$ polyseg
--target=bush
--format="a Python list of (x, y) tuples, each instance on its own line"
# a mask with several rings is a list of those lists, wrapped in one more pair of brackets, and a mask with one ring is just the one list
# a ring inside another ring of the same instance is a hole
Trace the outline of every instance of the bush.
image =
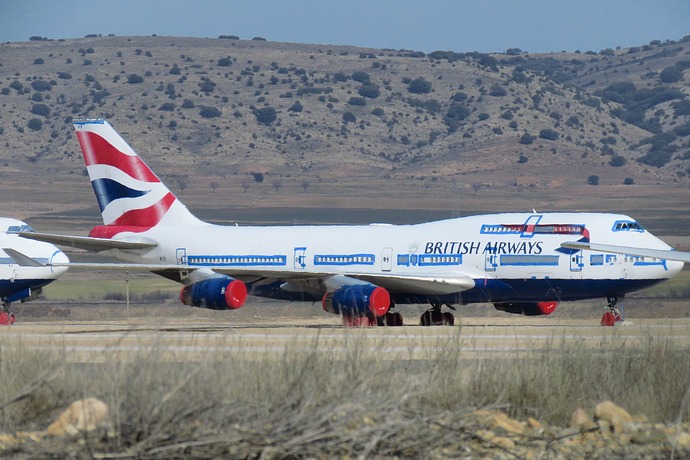
[(224, 58), (219, 59), (217, 65), (221, 67), (228, 67), (232, 65), (232, 58), (228, 57)]
[(542, 129), (539, 134), (539, 137), (543, 139), (550, 140), (557, 140), (559, 136), (559, 134), (555, 131), (549, 128), (545, 128), (547, 129)]
[(626, 185), (633, 185), (634, 183), (634, 179), (629, 177), (627, 177), (626, 179), (625, 177), (623, 184)]
[(519, 143), (525, 145), (529, 145), (533, 143), (534, 138), (535, 137), (530, 134), (526, 132), (519, 138)]
[(70, 73), (66, 72), (58, 72), (58, 78), (67, 80), (72, 79), (72, 75)]
[(430, 82), (423, 78), (419, 77), (409, 83), (408, 88), (407, 88), (409, 92), (416, 94), (427, 94), (431, 92), (432, 86)]
[(166, 102), (160, 106), (158, 110), (161, 111), (174, 111), (175, 107), (176, 107), (174, 103), (170, 102)]
[(348, 102), (349, 105), (356, 106), (365, 106), (366, 102), (365, 98), (361, 97), (351, 97)]
[(35, 104), (32, 106), (31, 113), (35, 114), (40, 116), (47, 117), (50, 115), (50, 109), (46, 104), (38, 103), (40, 104)]
[(383, 109), (383, 108), (378, 107), (378, 108), (373, 109), (371, 113), (376, 116), (383, 116), (385, 113)]
[(588, 185), (596, 186), (599, 185), (599, 179), (600, 179), (598, 175), (590, 175), (587, 180)]
[(303, 111), (303, 107), (301, 103), (299, 101), (295, 101), (292, 106), (287, 109), (289, 113), (290, 112), (294, 112), (299, 113)]
[(353, 73), (352, 72), (351, 78), (355, 81), (359, 82), (360, 83), (367, 83), (370, 81), (370, 77), (368, 73), (363, 71), (358, 71)]
[(453, 102), (449, 108), (448, 111), (444, 117), (444, 122), (449, 128), (449, 132), (455, 132), (463, 120), (464, 120), (470, 115), (470, 111), (467, 107), (462, 104), (455, 102)]
[(380, 90), (378, 85), (370, 84), (364, 84), (359, 88), (358, 92), (361, 96), (374, 99), (380, 96)]
[(356, 121), (356, 119), (355, 115), (351, 112), (348, 111), (342, 114), (342, 120), (346, 123), (355, 123)]
[(516, 161), (520, 164), (523, 164), (528, 162), (528, 157), (524, 155), (520, 155), (518, 161)]
[(277, 116), (276, 110), (272, 107), (263, 107), (259, 109), (253, 111), (254, 114), (258, 123), (265, 125), (269, 125), (276, 120)]
[(199, 113), (203, 118), (214, 118), (222, 116), (220, 110), (214, 107), (208, 106), (202, 106)]
[(132, 84), (138, 84), (143, 82), (144, 80), (144, 78), (137, 74), (130, 74), (128, 77), (127, 83)]
[(33, 118), (29, 120), (28, 125), (29, 128), (34, 131), (38, 131), (42, 129), (43, 122), (41, 120), (34, 118)]
[(612, 157), (609, 163), (611, 167), (620, 167), (626, 164), (626, 158), (622, 156), (618, 155)]
[(348, 78), (348, 76), (342, 72), (337, 72), (333, 75), (332, 80), (335, 82), (347, 82)]
[(182, 104), (182, 108), (186, 108), (184, 109), (190, 108), (194, 108), (195, 106), (194, 102), (188, 99), (185, 99)]
[(660, 80), (665, 83), (674, 83), (679, 81), (683, 79), (683, 74), (681, 70), (676, 66), (675, 65), (664, 68), (660, 74)]
[(502, 97), (507, 95), (507, 90), (502, 86), (498, 84), (493, 84), (490, 89), (489, 93), (491, 96), (498, 97)]

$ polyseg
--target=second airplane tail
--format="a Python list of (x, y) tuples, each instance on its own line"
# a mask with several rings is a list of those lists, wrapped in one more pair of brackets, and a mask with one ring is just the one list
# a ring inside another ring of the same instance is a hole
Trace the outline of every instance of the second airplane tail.
[(204, 223), (198, 219), (182, 204), (107, 121), (101, 119), (73, 120), (88, 173), (100, 208), (104, 225), (93, 229), (90, 236), (108, 238), (123, 232), (141, 233), (157, 226), (199, 225)]

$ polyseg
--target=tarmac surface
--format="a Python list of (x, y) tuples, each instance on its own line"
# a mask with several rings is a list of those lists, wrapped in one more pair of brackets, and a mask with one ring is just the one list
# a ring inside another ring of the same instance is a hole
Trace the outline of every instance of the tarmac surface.
[(602, 327), (594, 320), (519, 318), (462, 318), (462, 325), (426, 327), (408, 325), (398, 327), (345, 328), (331, 318), (284, 320), (268, 323), (263, 321), (236, 323), (202, 320), (197, 322), (139, 318), (126, 320), (69, 322), (64, 320), (19, 323), (0, 329), (0, 347), (6, 350), (25, 348), (66, 352), (68, 361), (81, 363), (126, 360), (142, 352), (157, 352), (162, 359), (176, 362), (201, 359), (215, 353), (246, 353), (260, 359), (278, 358), (290, 350), (326, 349), (337, 357), (341, 352), (344, 359), (352, 349), (352, 343), (385, 359), (418, 360), (431, 358), (441, 351), (462, 353), (464, 358), (475, 359), (508, 357), (518, 359), (523, 355), (534, 357), (534, 352), (553, 353), (573, 347), (596, 350), (604, 347), (638, 344), (650, 339), (666, 340), (680, 346), (690, 346), (690, 319), (641, 319), (619, 323), (614, 327)]

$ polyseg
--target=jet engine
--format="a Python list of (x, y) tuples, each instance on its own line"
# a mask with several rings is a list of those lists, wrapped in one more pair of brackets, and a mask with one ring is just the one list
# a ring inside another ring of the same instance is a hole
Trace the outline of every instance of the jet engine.
[(327, 312), (351, 317), (358, 316), (368, 316), (373, 314), (377, 318), (385, 315), (389, 309), (391, 302), (389, 293), (386, 289), (372, 284), (358, 284), (356, 285), (348, 285), (340, 287), (332, 292), (327, 292), (324, 296), (322, 300), (323, 309)]
[(528, 316), (548, 315), (553, 312), (558, 304), (558, 301), (545, 301), (541, 302), (519, 302), (495, 303), (494, 305), (497, 310), (515, 314), (520, 314)]
[(237, 309), (243, 305), (247, 296), (247, 289), (244, 282), (225, 276), (203, 280), (184, 287), (181, 291), (180, 296), (181, 302), (186, 305), (216, 310)]

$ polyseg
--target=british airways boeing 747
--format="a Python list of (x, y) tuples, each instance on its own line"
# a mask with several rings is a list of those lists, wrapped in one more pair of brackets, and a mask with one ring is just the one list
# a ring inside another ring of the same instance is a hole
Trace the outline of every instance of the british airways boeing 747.
[(98, 251), (108, 251), (125, 262), (121, 267), (142, 268), (184, 284), (180, 297), (184, 304), (213, 309), (234, 309), (242, 306), (248, 293), (278, 299), (320, 301), (325, 311), (341, 315), (346, 324), (403, 324), (398, 309), (405, 304), (430, 304), (430, 309), (421, 316), (420, 325), (453, 324), (454, 316), (442, 307), (486, 301), (502, 312), (530, 315), (549, 315), (559, 302), (596, 298), (608, 299), (603, 321), (612, 323), (619, 318), (617, 302), (627, 293), (643, 289), (676, 276), (688, 254), (674, 253), (668, 245), (645, 230), (637, 221), (625, 215), (597, 213), (512, 213), (481, 215), (410, 225), (271, 226), (218, 226), (197, 219), (104, 119), (73, 121), (87, 168), (104, 223), (92, 229), (88, 237), (28, 233), (21, 236)]

